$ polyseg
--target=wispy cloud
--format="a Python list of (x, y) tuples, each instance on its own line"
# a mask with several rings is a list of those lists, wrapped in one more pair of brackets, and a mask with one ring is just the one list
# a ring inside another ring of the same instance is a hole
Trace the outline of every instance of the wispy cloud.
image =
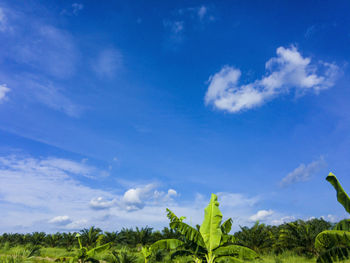
[(62, 10), (60, 14), (62, 15), (71, 16), (78, 16), (80, 12), (84, 9), (84, 5), (81, 3), (73, 3), (72, 5)]
[(0, 32), (4, 32), (9, 30), (10, 26), (9, 28), (7, 17), (3, 8), (0, 7)]
[(1, 84), (0, 87), (0, 103), (4, 100), (6, 99), (6, 95), (10, 90), (7, 86), (6, 84)]
[(62, 226), (67, 225), (73, 222), (72, 221), (69, 217), (70, 216), (65, 215), (63, 216), (57, 216), (49, 220), (49, 224), (50, 223)]
[(82, 9), (83, 11), (84, 5), (80, 3), (73, 3), (72, 6), (73, 10), (73, 14), (75, 15), (79, 15), (78, 14)]
[(164, 27), (166, 30), (166, 41), (169, 46), (173, 48), (180, 44), (184, 41), (186, 32), (190, 32), (191, 30), (195, 30), (202, 27), (208, 22), (214, 21), (214, 16), (210, 14), (210, 10), (208, 6), (203, 5), (201, 6), (191, 7), (178, 9), (173, 12), (170, 18), (164, 20), (163, 23)]
[(297, 219), (293, 216), (285, 216), (275, 219), (274, 218), (271, 222), (272, 225), (279, 225), (290, 222), (295, 220)]
[(99, 77), (106, 77), (110, 78), (116, 75), (118, 72), (122, 67), (123, 63), (122, 55), (120, 51), (114, 48), (109, 48), (100, 52), (98, 56), (94, 62), (93, 61), (92, 67), (93, 69)]
[[(0, 9), (0, 28), (7, 20), (5, 14), (11, 14), (11, 34), (6, 34), (2, 35), (2, 43), (4, 47), (9, 52), (2, 52), (0, 55), (2, 63), (9, 63), (17, 65), (18, 70), (15, 72), (10, 72), (8, 67), (1, 67), (0, 74), (2, 80), (11, 87), (11, 94), (13, 93), (13, 102), (24, 101), (34, 103), (38, 102), (54, 110), (60, 111), (72, 117), (78, 117), (83, 112), (83, 108), (72, 101), (67, 94), (67, 90), (62, 83), (65, 80), (70, 79), (74, 76), (79, 58), (79, 52), (73, 37), (65, 30), (55, 27), (41, 19), (40, 20), (27, 14), (7, 8), (7, 9)], [(0, 95), (4, 95), (9, 90), (2, 86)], [(26, 23), (29, 19), (32, 23)]]
[(311, 179), (312, 176), (316, 173), (323, 167), (327, 164), (326, 163), (323, 157), (320, 157), (320, 159), (312, 162), (306, 165), (302, 163), (285, 177), (281, 180), (280, 185), (283, 186), (287, 186), (294, 183), (306, 181)]
[(259, 210), (257, 213), (249, 217), (249, 220), (252, 221), (263, 221), (267, 219), (269, 217), (274, 214), (274, 211), (272, 210)]
[(65, 31), (49, 25), (42, 24), (36, 25), (35, 23), (32, 27), (23, 32), (16, 32), (16, 43), (13, 44), (12, 51), (8, 54), (11, 58), (11, 59), (24, 64), (47, 75), (59, 78), (66, 78), (72, 76), (75, 72), (78, 55), (78, 51), (75, 46), (72, 36)]
[(260, 106), (275, 97), (288, 92), (294, 88), (297, 95), (302, 95), (307, 91), (313, 91), (316, 93), (324, 89), (328, 89), (334, 85), (335, 78), (338, 72), (338, 67), (334, 64), (320, 61), (312, 64), (310, 58), (306, 58), (301, 55), (294, 45), (288, 48), (280, 47), (276, 51), (277, 57), (272, 58), (266, 62), (265, 66), (267, 74), (262, 78), (250, 83), (240, 85), (239, 81), (241, 74), (240, 70), (230, 66), (224, 66), (220, 71), (209, 78), (209, 86), (205, 96), (205, 104), (212, 105), (217, 109), (226, 111), (231, 113), (235, 113)]
[[(158, 184), (152, 183), (126, 189), (123, 194), (117, 194), (104, 190), (89, 186), (82, 182), (82, 176), (98, 175), (100, 170), (95, 167), (82, 162), (52, 157), (48, 158), (36, 158), (29, 156), (22, 156), (13, 155), (0, 157), (0, 208), (5, 213), (0, 219), (0, 231), (14, 231), (18, 232), (38, 230), (42, 231), (77, 230), (94, 224), (107, 230), (125, 227), (152, 225), (158, 228), (168, 224), (165, 209), (170, 208), (180, 216), (183, 215), (188, 217), (191, 224), (201, 223), (204, 214), (203, 210), (210, 199), (197, 193), (195, 200), (179, 201), (180, 194), (174, 189), (162, 190)], [(250, 197), (239, 193), (218, 193), (220, 208), (225, 216), (234, 218), (236, 228), (240, 224), (249, 223), (249, 218), (259, 198), (254, 196)]]
[[(45, 77), (39, 74), (31, 74), (24, 72), (20, 74), (12, 74), (4, 73), (0, 71), (0, 75), (2, 79), (6, 81), (11, 88), (11, 93), (13, 93), (13, 101), (17, 102), (35, 104), (41, 104), (54, 110), (62, 112), (66, 114), (71, 117), (79, 117), (84, 111), (86, 108), (74, 102), (70, 99), (66, 89), (62, 87), (62, 85), (55, 81), (52, 81)], [(5, 91), (5, 96), (8, 91), (4, 89), (2, 90)]]
[(122, 196), (117, 196), (112, 200), (106, 200), (101, 197), (93, 198), (90, 202), (90, 207), (97, 210), (102, 209), (108, 209), (115, 206), (126, 211), (134, 211), (143, 209), (147, 205), (153, 205), (157, 203), (168, 203), (174, 200), (171, 198), (178, 196), (177, 191), (173, 189), (169, 189), (167, 193), (160, 191), (156, 189), (156, 184), (148, 184), (143, 186), (128, 189)]

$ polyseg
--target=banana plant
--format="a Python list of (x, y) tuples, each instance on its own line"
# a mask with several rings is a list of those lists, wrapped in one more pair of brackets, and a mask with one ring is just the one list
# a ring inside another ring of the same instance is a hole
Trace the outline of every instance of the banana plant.
[(56, 258), (56, 262), (64, 262), (75, 263), (73, 262), (83, 263), (88, 262), (97, 263), (100, 261), (94, 258), (94, 257), (96, 253), (101, 252), (105, 250), (110, 248), (111, 244), (109, 243), (90, 249), (87, 249), (89, 248), (83, 246), (81, 240), (81, 235), (77, 232), (76, 237), (78, 240), (79, 246), (79, 250), (78, 250), (76, 255), (72, 257), (61, 257), (57, 259)]
[[(328, 230), (324, 231), (317, 235), (315, 242), (315, 247), (320, 253), (317, 260), (318, 263), (330, 263), (344, 260), (350, 258), (350, 219), (344, 219), (334, 226), (332, 230)], [(350, 213), (350, 198), (344, 190), (338, 180), (334, 174), (330, 173), (326, 179), (334, 188), (336, 192), (338, 202), (343, 206), (348, 213)]]
[(243, 262), (240, 260), (249, 260), (257, 258), (258, 256), (255, 251), (245, 247), (234, 244), (235, 240), (233, 236), (229, 234), (232, 226), (232, 219), (229, 219), (222, 223), (222, 214), (219, 208), (219, 203), (215, 194), (212, 194), (209, 204), (205, 209), (204, 220), (198, 230), (183, 222), (183, 217), (178, 218), (173, 212), (167, 209), (168, 214), (167, 215), (170, 221), (170, 227), (182, 234), (183, 238), (182, 243), (178, 243), (177, 250), (172, 254), (172, 258), (178, 255), (191, 255), (196, 263), (207, 262), (207, 263), (222, 262)]
[(143, 246), (141, 251), (144, 257), (145, 263), (149, 262), (150, 259), (155, 252), (159, 250), (172, 250), (176, 249), (181, 246), (185, 243), (181, 241), (176, 239), (164, 239), (156, 242), (149, 246)]

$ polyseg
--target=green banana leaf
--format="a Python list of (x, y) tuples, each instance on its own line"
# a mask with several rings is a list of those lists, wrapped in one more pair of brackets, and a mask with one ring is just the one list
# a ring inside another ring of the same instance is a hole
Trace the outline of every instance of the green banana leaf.
[(333, 248), (334, 247), (349, 247), (350, 249), (350, 232), (348, 231), (332, 230), (327, 230), (320, 233), (316, 236), (315, 243), (315, 247), (318, 251), (322, 252)]
[(76, 261), (78, 260), (73, 257), (60, 257), (56, 259), (55, 262), (65, 262), (74, 263), (72, 262)]
[(326, 179), (326, 180), (332, 184), (335, 189), (337, 193), (337, 199), (339, 203), (341, 203), (347, 212), (350, 213), (350, 199), (342, 187), (334, 174), (330, 173), (329, 174)]
[(92, 257), (96, 254), (95, 253), (101, 252), (105, 250), (110, 248), (111, 247), (111, 243), (107, 243), (107, 244), (102, 245), (92, 249), (86, 252), (86, 253), (88, 257)]
[(194, 228), (183, 222), (179, 221), (174, 221), (169, 224), (170, 228), (171, 228), (181, 233), (186, 239), (195, 243), (200, 246), (205, 247), (205, 246), (201, 233)]
[(234, 257), (230, 256), (221, 256), (223, 257), (219, 257), (215, 259), (215, 263), (243, 263), (244, 261)]
[(222, 214), (219, 209), (219, 203), (215, 194), (213, 194), (212, 193), (210, 202), (208, 205), (205, 209), (205, 213), (203, 222), (200, 228), (200, 232), (206, 247), (209, 252), (214, 250), (215, 249), (220, 246), (221, 237), (222, 235), (221, 224), (222, 218)]
[(185, 218), (186, 220), (186, 217), (182, 216), (179, 218), (169, 209), (167, 207), (166, 212), (167, 210), (167, 216), (170, 221), (171, 222), (178, 221), (182, 222)]
[(195, 254), (193, 250), (184, 249), (182, 250), (176, 250), (175, 252), (171, 253), (171, 259), (173, 259), (178, 256), (182, 257), (186, 256), (197, 255), (201, 255), (203, 257), (206, 255), (203, 253), (199, 253)]
[(344, 219), (340, 221), (334, 226), (333, 230), (337, 230), (350, 231), (350, 219)]
[(233, 256), (236, 258), (246, 260), (252, 260), (258, 258), (258, 257), (257, 253), (253, 250), (249, 248), (237, 245), (228, 245), (230, 246), (220, 247), (213, 251), (214, 255), (218, 257), (225, 256)]
[(222, 237), (220, 244), (220, 246), (224, 246), (230, 244), (234, 244), (236, 241), (236, 237), (235, 239), (234, 235), (223, 234)]
[(160, 240), (154, 243), (150, 246), (150, 249), (153, 251), (160, 249), (164, 250), (176, 249), (184, 245), (184, 242), (181, 241), (177, 239), (162, 239), (164, 240)]
[(338, 261), (343, 261), (349, 259), (350, 259), (350, 248), (344, 247), (334, 247), (328, 250), (327, 250), (319, 255), (316, 262), (319, 263), (332, 263)]
[(231, 232), (232, 223), (233, 225), (233, 220), (230, 218), (226, 220), (221, 226), (221, 230), (223, 234), (229, 234), (230, 230)]

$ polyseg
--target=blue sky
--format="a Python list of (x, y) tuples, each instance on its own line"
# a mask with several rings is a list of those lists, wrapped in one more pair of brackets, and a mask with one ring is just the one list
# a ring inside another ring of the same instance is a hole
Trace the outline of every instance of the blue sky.
[(336, 200), (334, 191), (324, 179), (330, 171), (336, 174), (346, 189), (350, 190), (350, 135), (350, 92), (349, 88), (350, 34), (350, 3), (346, 1), (263, 1), (132, 1), (26, 1), (0, 1), (0, 208), (3, 215), (0, 219), (0, 232), (71, 231), (94, 225), (107, 230), (117, 230), (123, 227), (146, 226), (160, 228), (168, 224), (164, 209), (170, 207), (180, 216), (186, 216), (189, 223), (200, 223), (211, 193), (217, 193), (224, 216), (234, 218), (235, 230), (240, 225), (250, 225), (256, 220), (269, 224), (276, 224), (300, 218), (323, 217), (334, 222), (347, 216)]

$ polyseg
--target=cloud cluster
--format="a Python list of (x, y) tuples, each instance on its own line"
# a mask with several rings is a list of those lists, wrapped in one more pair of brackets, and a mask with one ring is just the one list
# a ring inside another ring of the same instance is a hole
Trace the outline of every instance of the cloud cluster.
[(0, 32), (4, 32), (8, 30), (9, 29), (8, 20), (7, 22), (7, 17), (3, 8), (0, 7)]
[(320, 157), (320, 159), (312, 162), (306, 165), (302, 163), (285, 177), (281, 180), (280, 185), (284, 187), (294, 183), (310, 180), (311, 176), (318, 172), (320, 169), (326, 165), (326, 163), (323, 157)]
[[(67, 159), (57, 158), (36, 158), (29, 156), (9, 155), (11, 156), (0, 156), (0, 208), (4, 213), (0, 220), (0, 232), (7, 231), (25, 232), (30, 231), (47, 231), (78, 230), (87, 226), (95, 225), (107, 230), (115, 230), (124, 227), (129, 227), (150, 225), (160, 228), (167, 225), (166, 208), (170, 208), (180, 216), (187, 216), (192, 224), (201, 223), (204, 214), (203, 209), (208, 205), (209, 197), (197, 193), (195, 200), (179, 200), (180, 196), (175, 189), (161, 190), (158, 184), (152, 183), (124, 189), (124, 193), (119, 195), (99, 188), (94, 184), (89, 185), (86, 178), (102, 174), (102, 171), (93, 166), (89, 165), (85, 161), (79, 162)], [(249, 224), (249, 218), (253, 213), (255, 205), (259, 202), (260, 198), (255, 196), (248, 196), (238, 193), (218, 193), (220, 208), (225, 218), (232, 217), (235, 222), (235, 226)], [(118, 186), (114, 186), (118, 192), (122, 191)]]
[(240, 85), (239, 81), (241, 74), (240, 70), (230, 66), (224, 66), (220, 71), (209, 78), (209, 86), (205, 96), (205, 104), (212, 105), (217, 109), (226, 111), (231, 113), (235, 113), (262, 105), (276, 96), (289, 92), (292, 88), (299, 96), (310, 90), (315, 92), (332, 87), (339, 68), (334, 64), (323, 62), (322, 61), (312, 64), (310, 59), (301, 55), (294, 45), (288, 48), (280, 47), (276, 49), (277, 57), (272, 58), (266, 62), (265, 66), (267, 74), (262, 78), (250, 83)]
[(102, 197), (98, 197), (94, 198), (90, 201), (90, 207), (97, 210), (108, 209), (115, 206), (122, 210), (129, 211), (134, 211), (143, 209), (147, 205), (153, 205), (157, 203), (169, 203), (174, 200), (172, 198), (178, 196), (177, 192), (173, 189), (169, 189), (167, 193), (160, 191), (156, 190), (156, 184), (147, 184), (147, 185), (129, 189), (121, 196), (117, 196), (111, 200), (106, 200)]
[(109, 77), (109, 78), (113, 77), (122, 66), (122, 56), (120, 52), (116, 49), (112, 48), (110, 48), (101, 51), (96, 59), (93, 64), (92, 67), (96, 74), (100, 77)]
[(6, 99), (6, 95), (10, 90), (7, 86), (6, 84), (1, 84), (0, 87), (0, 102)]
[(72, 6), (73, 10), (73, 14), (75, 15), (79, 15), (78, 14), (82, 9), (83, 11), (84, 5), (80, 3), (73, 3)]
[(249, 220), (252, 221), (263, 221), (275, 213), (274, 212), (273, 210), (259, 210), (257, 213), (249, 217)]
[(182, 43), (184, 39), (185, 31), (188, 31), (192, 29), (197, 29), (199, 25), (203, 25), (209, 22), (214, 20), (214, 16), (210, 14), (209, 6), (201, 5), (202, 6), (191, 7), (178, 9), (174, 11), (171, 18), (163, 21), (164, 28), (167, 30), (167, 38), (170, 43), (174, 44), (178, 44)]
[(57, 216), (49, 220), (49, 224), (50, 223), (58, 225), (67, 225), (73, 222), (72, 221), (69, 217), (70, 216), (65, 215), (63, 216)]

